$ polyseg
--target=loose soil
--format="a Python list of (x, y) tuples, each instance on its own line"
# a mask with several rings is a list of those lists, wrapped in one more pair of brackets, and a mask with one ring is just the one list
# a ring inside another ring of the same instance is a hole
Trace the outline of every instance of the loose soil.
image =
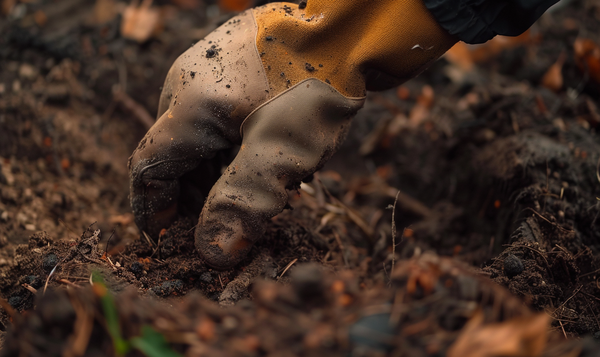
[[(579, 68), (572, 45), (579, 36), (600, 43), (600, 6), (590, 1), (572, 1), (543, 17), (526, 36), (467, 70), (451, 58), (442, 59), (425, 73), (396, 90), (369, 94), (368, 102), (355, 119), (347, 141), (326, 167), (290, 195), (290, 208), (272, 219), (265, 235), (245, 261), (227, 272), (207, 268), (194, 250), (194, 218), (183, 218), (162, 233), (158, 243), (140, 235), (129, 209), (127, 159), (144, 134), (157, 107), (161, 84), (175, 57), (233, 14), (206, 17), (216, 6), (202, 1), (156, 1), (166, 19), (162, 30), (142, 44), (125, 39), (119, 33), (120, 15), (100, 24), (94, 17), (99, 10), (80, 0), (18, 2), (18, 9), (0, 19), (0, 287), (2, 355), (59, 356), (100, 356), (116, 354), (106, 304), (107, 296), (113, 296), (121, 338), (131, 342), (148, 325), (166, 341), (165, 350), (186, 355), (255, 355), (536, 356), (600, 356), (600, 84)], [(564, 61), (559, 71), (563, 85), (555, 92), (542, 85), (543, 77), (561, 57)], [(103, 279), (91, 289), (92, 274)], [(134, 348), (127, 355), (143, 355)]]

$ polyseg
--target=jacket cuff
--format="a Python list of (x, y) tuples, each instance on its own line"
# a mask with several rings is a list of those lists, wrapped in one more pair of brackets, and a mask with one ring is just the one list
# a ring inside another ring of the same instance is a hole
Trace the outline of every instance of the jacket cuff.
[(456, 36), (462, 41), (473, 44), (485, 42), (497, 35), (517, 36), (526, 30), (551, 6), (559, 0), (423, 0), (425, 6), (429, 9), (440, 25), (452, 35)]

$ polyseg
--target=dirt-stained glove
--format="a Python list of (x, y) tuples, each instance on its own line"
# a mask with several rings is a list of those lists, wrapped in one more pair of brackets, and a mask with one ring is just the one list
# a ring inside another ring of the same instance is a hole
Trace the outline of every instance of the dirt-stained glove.
[[(204, 202), (195, 234), (197, 249), (208, 265), (221, 269), (232, 267), (245, 257), (252, 246), (264, 233), (266, 222), (284, 209), (288, 198), (286, 190), (297, 187), (302, 179), (317, 171), (331, 156), (343, 141), (351, 119), (364, 103), (366, 91), (391, 88), (418, 74), (457, 41), (438, 25), (420, 0), (350, 0), (344, 1), (310, 0), (304, 9), (289, 3), (274, 3), (246, 11), (217, 29), (178, 58), (168, 73), (159, 104), (158, 120), (142, 140), (130, 159), (131, 204), (138, 227), (156, 239), (162, 228), (168, 228), (181, 211), (198, 212)], [(237, 155), (221, 175), (222, 156), (236, 145), (242, 145)]]

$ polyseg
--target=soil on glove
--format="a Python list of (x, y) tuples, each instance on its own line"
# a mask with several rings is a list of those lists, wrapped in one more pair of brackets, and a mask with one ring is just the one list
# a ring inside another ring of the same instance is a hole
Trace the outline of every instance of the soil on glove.
[(194, 218), (182, 217), (155, 242), (137, 231), (130, 208), (127, 159), (154, 119), (162, 83), (171, 64), (181, 52), (231, 17), (211, 1), (157, 1), (153, 8), (163, 21), (141, 41), (124, 38), (127, 4), (98, 0), (94, 8), (83, 0), (19, 2), (3, 1), (11, 11), (0, 18), (0, 306), (1, 355), (55, 356), (114, 356), (121, 340), (126, 355), (149, 355), (138, 341), (153, 341), (150, 348), (162, 355), (249, 355), (546, 356), (597, 356), (600, 352), (600, 56), (600, 6), (592, 1), (568, 1), (546, 14), (531, 30), (514, 40), (502, 39), (479, 47), (454, 49), (419, 77), (394, 90), (370, 94), (341, 149), (313, 179), (290, 194), (290, 208), (272, 219), (265, 234), (242, 263), (227, 272), (210, 269), (198, 256), (194, 244)]

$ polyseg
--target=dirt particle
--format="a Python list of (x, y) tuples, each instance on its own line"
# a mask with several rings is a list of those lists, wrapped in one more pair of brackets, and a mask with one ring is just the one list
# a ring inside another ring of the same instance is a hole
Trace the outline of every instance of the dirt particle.
[(298, 8), (301, 9), (305, 9), (307, 5), (307, 1), (302, 1), (298, 4)]
[(228, 84), (227, 83), (226, 88), (230, 88), (232, 87)]
[(507, 277), (513, 277), (523, 272), (524, 268), (522, 261), (518, 257), (513, 254), (509, 254), (506, 259), (505, 257), (504, 264), (504, 271)]
[(43, 259), (42, 266), (43, 264), (43, 269), (48, 272), (50, 272), (58, 263), (58, 259), (57, 255), (53, 253), (48, 253)]
[(192, 71), (190, 73), (191, 78), (194, 79), (195, 77), (196, 72)]
[(265, 39), (267, 41), (272, 41), (275, 39), (271, 36), (266, 36)]
[(218, 53), (213, 49), (211, 48), (207, 50), (206, 51), (206, 58), (211, 58), (216, 57), (214, 56)]
[(309, 63), (305, 63), (305, 69), (310, 72), (312, 72), (316, 69)]
[(143, 272), (143, 264), (142, 264), (139, 262), (135, 262), (130, 265), (129, 270), (130, 271), (137, 276), (140, 276)]
[(8, 299), (8, 303), (14, 308), (17, 308), (22, 304), (23, 300), (21, 296), (13, 296)]
[(170, 280), (172, 281), (167, 281), (160, 285), (161, 286), (156, 286), (151, 289), (154, 293), (160, 296), (167, 296), (173, 294), (181, 294), (183, 290), (183, 282), (180, 280)]

